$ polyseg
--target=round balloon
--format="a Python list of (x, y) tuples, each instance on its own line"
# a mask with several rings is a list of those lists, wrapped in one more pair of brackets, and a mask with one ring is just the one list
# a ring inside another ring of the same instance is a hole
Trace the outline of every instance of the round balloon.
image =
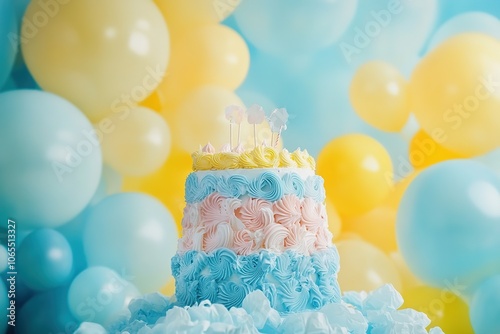
[(496, 275), (487, 279), (478, 286), (470, 303), (470, 317), (475, 334), (480, 334), (496, 333), (500, 332), (500, 319), (498, 316), (500, 313), (500, 275)]
[(362, 215), (344, 219), (343, 223), (343, 231), (355, 233), (361, 237), (366, 241), (374, 245), (378, 248), (389, 254), (397, 249), (395, 228), (396, 220), (396, 210), (390, 207), (380, 206)]
[(159, 89), (165, 96), (166, 107), (174, 108), (190, 91), (203, 85), (214, 85), (233, 90), (237, 88), (244, 80), (248, 71), (250, 60), (249, 50), (243, 38), (233, 30), (225, 26), (213, 24), (194, 27), (172, 36), (172, 53), (169, 65), (169, 71)]
[(399, 251), (396, 251), (389, 254), (389, 256), (397, 269), (401, 280), (402, 290), (399, 292), (404, 292), (415, 287), (424, 285), (418, 277), (413, 274)]
[(118, 118), (114, 118), (114, 123), (111, 127), (107, 128), (107, 132), (103, 133), (102, 148), (105, 163), (123, 175), (133, 175), (138, 176), (150, 174), (162, 166), (167, 159), (170, 149), (170, 130), (164, 119), (157, 113), (150, 109), (143, 107), (137, 107), (130, 110), (125, 114)]
[(66, 100), (51, 93), (31, 90), (18, 90), (0, 94), (0, 143), (10, 143), (0, 148), (0, 192), (0, 216), (5, 222), (9, 218), (15, 220), (19, 228), (54, 227), (63, 224), (76, 216), (89, 202), (97, 188), (101, 174), (102, 164), (101, 149), (91, 124), (77, 108)]
[[(0, 282), (0, 294), (1, 292), (0, 299), (0, 316), (2, 316), (4, 320), (0, 325), (0, 330), (2, 333), (6, 333), (8, 322), (15, 320), (15, 313), (16, 307), (15, 303), (16, 301), (12, 299), (14, 301), (14, 305), (12, 306), (11, 302), (8, 297), (8, 290), (5, 285), (4, 281)], [(10, 289), (10, 282), (7, 280), (9, 287)]]
[(411, 89), (414, 113), (422, 127), (431, 137), (444, 147), (454, 152), (468, 156), (474, 156), (486, 153), (500, 146), (500, 111), (500, 85), (498, 81), (500, 77), (500, 43), (492, 37), (475, 33), (467, 33), (452, 37), (428, 54), (417, 66), (412, 75), (410, 85)]
[(166, 24), (159, 10), (152, 1), (112, 0), (104, 2), (70, 1), (63, 3), (55, 1), (51, 7), (41, 2), (31, 2), (26, 11), (21, 33), (28, 42), (21, 45), (27, 66), (39, 85), (45, 90), (59, 94), (72, 102), (94, 121), (98, 120), (110, 112), (120, 112), (137, 104), (153, 92), (162, 80), (165, 73), (169, 55), (169, 36)]
[(62, 287), (37, 294), (30, 299), (21, 307), (16, 315), (16, 333), (24, 334), (39, 333), (73, 333), (78, 327), (79, 322), (71, 313), (68, 306), (68, 287)]
[(17, 265), (19, 272), (19, 276), (26, 284), (30, 288), (36, 290), (45, 290), (59, 286), (68, 281), (72, 272), (73, 260), (73, 256), (70, 244), (62, 234), (52, 229), (38, 229), (28, 235), (23, 241), (18, 249), (17, 258)]
[(341, 219), (339, 215), (332, 202), (328, 199), (327, 198), (325, 203), (326, 207), (328, 220), (328, 227), (330, 231), (333, 235), (334, 239), (339, 237), (340, 233), (342, 229), (342, 224)]
[(397, 269), (391, 261), (389, 257), (376, 247), (364, 241), (355, 239), (349, 239), (340, 241), (336, 244), (339, 252), (340, 260), (340, 271), (338, 277), (339, 284), (342, 291), (362, 290), (369, 291), (376, 289), (385, 284), (389, 283), (399, 290), (401, 287), (400, 278)]
[(467, 12), (462, 14), (454, 16), (440, 26), (438, 30), (433, 34), (428, 44), (427, 49), (429, 50), (433, 49), (446, 40), (451, 37), (463, 33), (474, 32), (489, 35), (499, 40), (500, 38), (500, 22), (496, 17), (485, 12)]
[(457, 293), (461, 295), (461, 291), (455, 291), (448, 289), (438, 289), (426, 286), (420, 286), (406, 291), (402, 294), (404, 301), (402, 308), (411, 308), (424, 313), (429, 317), (431, 321), (430, 328), (435, 327), (440, 327), (446, 333), (474, 333), (470, 324), (468, 306)]
[(357, 6), (357, 0), (347, 1), (334, 1), (316, 0), (308, 2), (284, 0), (272, 1), (258, 0), (243, 1), (234, 14), (238, 26), (246, 38), (260, 50), (279, 56), (289, 56), (293, 54), (303, 54), (312, 53), (328, 46), (337, 41), (348, 26), (354, 16)]
[(88, 268), (80, 273), (73, 281), (69, 288), (67, 300), (68, 305), (71, 312), (76, 319), (81, 322), (94, 322), (105, 326), (109, 325), (119, 317), (127, 314), (127, 307), (132, 299), (139, 297), (139, 293), (133, 284), (125, 279), (129, 277), (122, 277), (116, 272), (106, 267), (97, 266)]
[(410, 143), (409, 154), (409, 160), (414, 167), (422, 169), (442, 161), (456, 159), (464, 158), (463, 155), (453, 152), (443, 147), (424, 131), (420, 130), (415, 134)]
[(411, 105), (407, 82), (396, 68), (387, 63), (379, 61), (374, 61), (365, 64), (358, 69), (353, 78), (350, 87), (350, 99), (354, 109), (361, 118), (374, 127), (383, 131), (396, 132), (400, 131), (405, 125), (410, 114)]
[(325, 178), (325, 188), (329, 197), (342, 217), (360, 215), (375, 207), (385, 199), (393, 185), (393, 172), (391, 159), (383, 146), (370, 137), (359, 134), (352, 134), (343, 136), (333, 140), (325, 146), (318, 157), (317, 168), (318, 174)]
[(240, 4), (241, 0), (187, 0), (180, 1), (174, 0), (155, 0), (155, 2), (162, 12), (165, 18), (172, 30), (182, 30), (189, 26), (215, 23), (220, 22), (230, 15), (237, 7)]
[(160, 200), (168, 209), (174, 218), (178, 231), (182, 231), (181, 222), (183, 215), (183, 210), (185, 206), (184, 192), (185, 188), (185, 181), (188, 175), (192, 170), (192, 159), (189, 153), (174, 147), (165, 164), (157, 171), (145, 177), (140, 178), (136, 177), (128, 177), (124, 179), (123, 191), (139, 192), (143, 192), (153, 196)]
[(16, 18), (16, 14), (14, 6), (14, 2), (5, 0), (0, 2), (0, 87), (3, 87), (12, 69), (17, 53), (20, 40), (18, 24), (19, 24)]
[(83, 238), (86, 257), (89, 266), (106, 266), (120, 272), (125, 271), (130, 277), (131, 282), (143, 293), (158, 291), (171, 275), (170, 263), (171, 257), (176, 253), (178, 234), (175, 223), (169, 211), (156, 199), (145, 194), (135, 193), (120, 193), (109, 196), (90, 209), (86, 220)]
[(397, 241), (402, 254), (412, 271), (425, 281), (435, 286), (446, 287), (449, 282), (459, 281), (463, 285), (469, 285), (500, 270), (500, 179), (494, 172), (478, 162), (462, 160), (452, 160), (433, 166), (420, 173), (407, 189), (400, 204), (397, 219)]

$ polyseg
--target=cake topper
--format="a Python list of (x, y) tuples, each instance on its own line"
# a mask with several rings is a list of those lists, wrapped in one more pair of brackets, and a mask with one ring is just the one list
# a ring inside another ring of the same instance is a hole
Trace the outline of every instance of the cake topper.
[(285, 108), (280, 108), (278, 109), (274, 109), (272, 113), (270, 114), (269, 119), (268, 119), (272, 134), (271, 139), (272, 143), (273, 141), (274, 133), (278, 133), (277, 134), (276, 138), (274, 142), (274, 147), (276, 147), (278, 143), (280, 137), (283, 130), (286, 130), (286, 124), (288, 120), (288, 114)]
[(237, 136), (238, 144), (240, 143), (241, 121), (242, 123), (245, 112), (243, 108), (237, 105), (231, 105), (225, 108), (225, 116), (228, 121), (229, 119), (230, 125), (230, 137), (229, 144), (231, 148), (232, 146), (232, 125), (234, 124), (238, 124), (238, 134)]
[(263, 107), (257, 104), (252, 104), (247, 110), (247, 115), (248, 123), (254, 125), (254, 147), (257, 147), (256, 125), (260, 124), (264, 121), (265, 117), (265, 113)]

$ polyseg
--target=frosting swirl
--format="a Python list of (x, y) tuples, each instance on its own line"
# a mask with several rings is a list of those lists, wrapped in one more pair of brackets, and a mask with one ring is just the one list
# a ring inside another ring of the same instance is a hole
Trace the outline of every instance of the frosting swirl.
[(284, 194), (295, 194), (297, 197), (302, 198), (304, 197), (304, 184), (302, 180), (297, 173), (288, 173), (284, 175), (283, 175), (282, 179), (283, 189)]
[(237, 198), (243, 195), (247, 192), (248, 180), (245, 176), (241, 175), (232, 175), (228, 178), (220, 177), (217, 183), (217, 191), (222, 195), (228, 197), (233, 197)]
[(292, 158), (289, 151), (285, 149), (283, 149), (279, 154), (279, 167), (297, 167), (297, 164)]
[(279, 163), (279, 156), (275, 149), (267, 146), (262, 145), (254, 148), (252, 152), (255, 163), (260, 167), (278, 167)]
[(248, 194), (253, 197), (261, 198), (270, 201), (275, 201), (279, 199), (283, 196), (283, 188), (281, 183), (281, 179), (274, 173), (268, 172), (264, 172), (257, 177), (257, 178), (250, 182), (248, 189)]
[(259, 198), (246, 198), (242, 203), (241, 209), (236, 210), (236, 215), (251, 232), (255, 232), (256, 231), (264, 228), (268, 225), (272, 223), (274, 219), (273, 214), (272, 207), (271, 203)]
[(244, 285), (240, 285), (230, 281), (222, 283), (219, 287), (219, 291), (218, 298), (217, 302), (225, 305), (229, 309), (232, 307), (240, 307), (245, 297), (249, 292), (248, 288)]
[(326, 217), (324, 212), (322, 212), (322, 208), (323, 204), (317, 203), (310, 197), (307, 197), (303, 200), (301, 208), (302, 216), (301, 224), (307, 228), (310, 232), (316, 233), (319, 227), (326, 225)]
[(287, 228), (279, 224), (269, 224), (264, 230), (264, 247), (271, 251), (280, 253), (284, 251), (285, 245), (285, 238), (288, 238), (289, 232)]
[(237, 258), (235, 252), (225, 248), (221, 248), (216, 250), (208, 256), (207, 261), (210, 268), (211, 278), (218, 282), (222, 280), (226, 280), (233, 274), (234, 270), (234, 266)]
[(322, 177), (318, 176), (310, 176), (306, 179), (305, 186), (305, 196), (313, 198), (315, 201), (320, 202), (324, 202), (325, 198), (324, 181)]
[(229, 223), (223, 222), (218, 224), (213, 228), (208, 230), (204, 235), (204, 248), (206, 252), (211, 252), (219, 248), (230, 248), (233, 244), (234, 232)]
[(232, 169), (241, 168), (245, 169), (252, 168), (293, 167), (306, 168), (315, 170), (315, 159), (305, 151), (297, 150), (290, 154), (286, 149), (279, 151), (275, 148), (263, 144), (256, 147), (251, 150), (245, 150), (239, 145), (231, 152), (226, 145), (221, 152), (215, 152), (215, 149), (209, 144), (202, 149), (192, 154), (193, 166), (193, 171), (204, 170), (209, 170)]
[(299, 198), (295, 195), (285, 195), (279, 200), (273, 203), (273, 208), (275, 221), (280, 224), (286, 227), (294, 224), (298, 224), (301, 219), (301, 202)]

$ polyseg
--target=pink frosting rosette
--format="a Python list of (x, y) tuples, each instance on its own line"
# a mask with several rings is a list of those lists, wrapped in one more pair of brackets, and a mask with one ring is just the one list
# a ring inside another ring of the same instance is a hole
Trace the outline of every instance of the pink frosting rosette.
[(260, 248), (261, 244), (261, 241), (257, 240), (255, 233), (245, 229), (239, 231), (235, 233), (234, 240), (234, 251), (239, 255), (246, 255), (250, 254)]
[(246, 198), (242, 203), (242, 207), (236, 210), (236, 216), (242, 221), (246, 228), (252, 232), (262, 229), (273, 222), (274, 216), (271, 203), (267, 201), (261, 199), (255, 198)]
[(280, 253), (285, 250), (285, 239), (289, 236), (289, 232), (287, 228), (279, 224), (273, 224), (268, 225), (264, 230), (264, 246), (267, 250)]
[(214, 228), (210, 229), (205, 232), (203, 241), (204, 247), (205, 252), (211, 252), (219, 248), (233, 248), (234, 233), (233, 229), (228, 222), (222, 222), (218, 224)]
[(301, 208), (302, 217), (301, 224), (307, 228), (310, 232), (316, 233), (319, 227), (324, 225), (326, 222), (326, 212), (322, 208), (323, 205), (314, 201), (313, 199), (308, 197), (303, 200)]
[(301, 221), (302, 216), (301, 209), (301, 202), (299, 198), (295, 195), (285, 195), (279, 200), (274, 203), (273, 206), (274, 217), (276, 222), (283, 225), (283, 226), (288, 227), (292, 225), (297, 224)]
[(321, 226), (318, 230), (316, 234), (316, 240), (315, 245), (318, 250), (321, 250), (326, 249), (332, 246), (332, 240), (333, 236), (326, 226)]
[(296, 224), (289, 226), (289, 233), (287, 237), (284, 241), (285, 248), (288, 250), (293, 250), (302, 254), (308, 255), (314, 252), (315, 248), (316, 234), (313, 233), (307, 230), (306, 227)]
[(243, 228), (243, 226), (235, 214), (235, 210), (241, 206), (241, 200), (233, 198), (229, 199), (217, 193), (212, 193), (204, 199), (200, 206), (201, 221), (204, 223), (207, 229), (211, 229), (221, 222), (230, 222), (232, 226), (234, 226), (236, 230)]

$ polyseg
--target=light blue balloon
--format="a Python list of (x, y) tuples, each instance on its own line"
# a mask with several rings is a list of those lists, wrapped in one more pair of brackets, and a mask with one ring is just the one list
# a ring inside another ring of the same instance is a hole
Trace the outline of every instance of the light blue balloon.
[(16, 333), (22, 334), (45, 333), (72, 333), (78, 328), (79, 322), (74, 318), (69, 309), (67, 300), (68, 292), (68, 287), (64, 287), (42, 292), (37, 294), (27, 301), (25, 305), (18, 309), (16, 315)]
[(427, 50), (431, 50), (449, 38), (458, 34), (470, 32), (487, 34), (499, 40), (500, 40), (500, 21), (494, 16), (481, 12), (469, 12), (454, 17), (442, 24), (436, 32), (432, 35)]
[(490, 169), (480, 163), (466, 160), (452, 160), (435, 165), (425, 170), (412, 182), (402, 198), (397, 217), (397, 239), (400, 250), (409, 267), (416, 275), (432, 285), (446, 287), (457, 282), (463, 286), (469, 286), (496, 272), (500, 272), (500, 178)]
[(336, 46), (343, 56), (343, 64), (355, 68), (369, 60), (384, 60), (400, 68), (408, 66), (408, 63), (415, 63), (415, 59), (421, 50), (430, 33), (433, 29), (438, 15), (438, 0), (403, 1), (372, 0), (364, 2), (359, 6), (355, 16), (345, 34), (341, 37)]
[(72, 279), (82, 271), (87, 268), (87, 261), (85, 255), (83, 244), (83, 233), (85, 226), (85, 218), (89, 211), (88, 207), (76, 217), (70, 221), (57, 228), (57, 231), (61, 233), (66, 239), (70, 245), (73, 256), (73, 260), (72, 273), (69, 275)]
[(158, 291), (168, 280), (171, 274), (170, 263), (171, 257), (175, 255), (178, 237), (176, 225), (169, 211), (155, 198), (145, 194), (135, 193), (119, 193), (107, 197), (91, 208), (87, 217), (83, 240), (85, 252), (89, 266), (95, 266), (99, 265), (111, 268), (118, 272), (126, 274), (134, 285), (143, 293)]
[(15, 10), (13, 6), (13, 0), (0, 0), (0, 86), (2, 88), (7, 79), (14, 63), (15, 58), (18, 51), (19, 31), (18, 23)]
[[(11, 310), (8, 309), (9, 307), (14, 309), (15, 305), (14, 307), (10, 307), (10, 302), (8, 294), (8, 290), (6, 288), (5, 284), (3, 279), (0, 283), (0, 316), (2, 320), (0, 323), (0, 333), (5, 333), (8, 325), (8, 321), (10, 321), (11, 320), (10, 315)], [(14, 314), (14, 318), (15, 320), (15, 316)]]
[(120, 192), (122, 187), (123, 181), (123, 176), (116, 171), (112, 168), (104, 164), (103, 168), (100, 181), (97, 189), (95, 193), (90, 202), (90, 205), (94, 205), (107, 196), (113, 194)]
[(69, 289), (68, 298), (68, 302), (69, 308), (76, 319), (82, 322), (94, 322), (104, 326), (108, 326), (120, 316), (126, 314), (128, 305), (131, 300), (138, 297), (139, 293), (135, 286), (121, 277), (118, 273), (108, 268), (97, 266), (88, 268), (79, 274), (73, 281)]
[(276, 0), (272, 1), (262, 0), (253, 0), (249, 1), (242, 1), (234, 13), (235, 19), (240, 30), (246, 38), (260, 50), (267, 53), (283, 56), (290, 56), (290, 54), (306, 54), (315, 52), (330, 45), (336, 41), (346, 29), (354, 15), (357, 5), (357, 0), (341, 1), (315, 0), (306, 1), (296, 0)]
[(478, 286), (472, 299), (469, 306), (469, 311), (471, 323), (476, 334), (481, 334), (500, 333), (500, 274), (487, 279)]
[(36, 290), (45, 290), (57, 287), (67, 282), (72, 272), (73, 258), (71, 247), (65, 237), (60, 233), (54, 230), (45, 228), (36, 230), (28, 235), (19, 246), (17, 256), (17, 265), (20, 279), (24, 281), (29, 288)]
[(102, 164), (101, 149), (98, 142), (93, 135), (94, 129), (86, 117), (72, 104), (66, 100), (51, 93), (32, 90), (18, 90), (0, 93), (0, 217), (4, 222), (9, 218), (16, 220), (18, 228), (53, 227), (63, 224), (73, 218), (86, 207), (97, 188), (101, 174)]

